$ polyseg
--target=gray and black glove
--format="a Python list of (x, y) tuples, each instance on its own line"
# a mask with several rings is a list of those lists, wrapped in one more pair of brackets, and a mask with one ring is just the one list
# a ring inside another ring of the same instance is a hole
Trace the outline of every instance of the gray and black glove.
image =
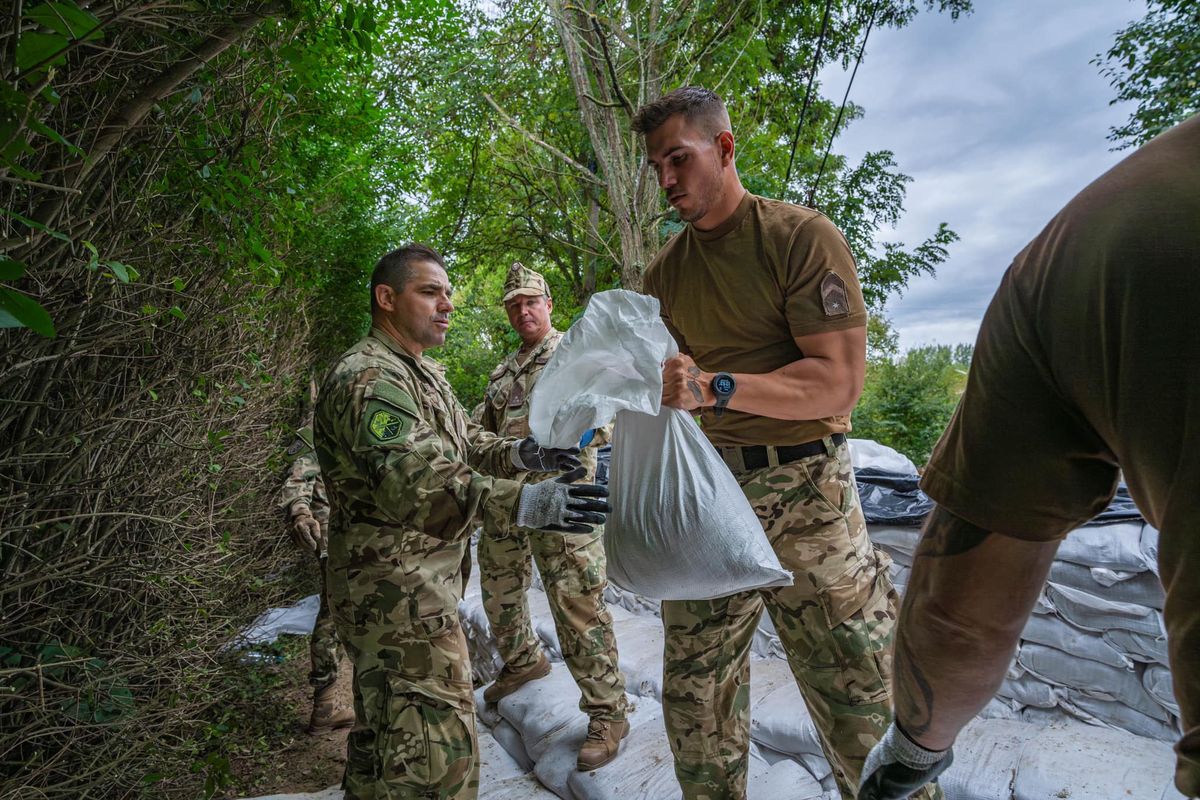
[(571, 533), (588, 533), (593, 530), (592, 526), (603, 524), (611, 508), (607, 501), (608, 487), (594, 484), (571, 484), (586, 474), (586, 468), (580, 467), (553, 480), (527, 485), (522, 488), (515, 521), (518, 526), (543, 530)]
[(533, 437), (527, 437), (513, 445), (510, 458), (517, 469), (538, 472), (563, 472), (575, 469), (581, 465), (579, 447), (565, 448), (542, 448)]
[(863, 768), (858, 800), (904, 800), (933, 780), (952, 764), (953, 758), (952, 747), (942, 751), (928, 750), (912, 741), (893, 721), (881, 739), (870, 751)]

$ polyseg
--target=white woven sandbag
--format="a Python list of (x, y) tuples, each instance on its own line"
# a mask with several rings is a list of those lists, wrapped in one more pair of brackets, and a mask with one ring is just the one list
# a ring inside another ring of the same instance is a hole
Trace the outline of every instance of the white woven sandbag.
[(1049, 582), (1046, 588), (1046, 594), (1059, 614), (1077, 627), (1093, 631), (1102, 632), (1115, 628), (1127, 630), (1153, 636), (1163, 635), (1165, 631), (1161, 612), (1149, 607), (1110, 601), (1084, 591)]
[(573, 446), (587, 430), (615, 420), (609, 486), (612, 509), (604, 532), (608, 579), (624, 589), (655, 600), (708, 600), (746, 590), (791, 585), (792, 574), (783, 569), (750, 505), (733, 476), (691, 417), (679, 409), (661, 409), (661, 362), (676, 353), (676, 347), (660, 317), (657, 300), (621, 289), (595, 294), (583, 316), (565, 334), (531, 394), (530, 426), (537, 441), (549, 447)]
[(1081, 590), (1112, 602), (1121, 602), (1150, 607), (1160, 610), (1164, 607), (1165, 593), (1157, 575), (1151, 571), (1137, 572), (1121, 571), (1099, 567), (1089, 567), (1062, 560), (1055, 560), (1052, 565), (1048, 579), (1052, 582)]
[(1039, 733), (1036, 726), (1021, 722), (997, 719), (993, 720), (975, 719), (968, 723), (954, 742), (954, 759), (950, 767), (940, 776), (939, 781), (947, 800), (1011, 800), (1011, 791), (1016, 771), (1025, 747)]
[(1048, 646), (1069, 654), (1130, 671), (1133, 667), (1133, 663), (1129, 658), (1104, 640), (1100, 634), (1075, 628), (1056, 614), (1031, 615), (1021, 635), (1022, 640)]
[(1179, 716), (1180, 710), (1174, 694), (1172, 677), (1169, 669), (1159, 665), (1152, 665), (1147, 667), (1142, 676), (1143, 684), (1149, 694), (1175, 716)]
[(1095, 800), (1130, 800), (1135, 797), (1153, 800), (1163, 797), (1174, 776), (1174, 755), (1169, 745), (1137, 738), (1129, 733), (1075, 723), (1044, 728), (1024, 746), (1014, 780), (1012, 797), (1016, 800), (1054, 800), (1060, 798)]
[(1057, 650), (1033, 643), (1023, 643), (1018, 652), (1017, 660), (1021, 667), (1046, 681), (1078, 691), (1099, 699), (1119, 701), (1149, 716), (1157, 716), (1166, 721), (1165, 711), (1147, 693), (1138, 674), (1132, 671), (1115, 668), (1093, 661), (1075, 657)]
[(1116, 649), (1125, 654), (1133, 660), (1148, 663), (1157, 663), (1165, 666), (1169, 666), (1167, 645), (1165, 635), (1150, 635), (1122, 629), (1115, 628), (1104, 632), (1101, 637)]
[(1063, 541), (1057, 552), (1057, 558), (1091, 567), (1101, 567), (1124, 571), (1138, 572), (1150, 569), (1142, 547), (1142, 522), (1121, 522), (1111, 524), (1087, 525), (1071, 531)]
[(746, 590), (791, 585), (793, 576), (782, 568), (759, 522), (735, 479), (693, 420), (683, 410), (665, 409), (657, 416), (621, 411), (615, 424), (610, 481), (610, 501), (613, 507), (604, 534), (609, 579), (621, 587), (650, 598), (666, 600), (699, 600), (726, 596)]

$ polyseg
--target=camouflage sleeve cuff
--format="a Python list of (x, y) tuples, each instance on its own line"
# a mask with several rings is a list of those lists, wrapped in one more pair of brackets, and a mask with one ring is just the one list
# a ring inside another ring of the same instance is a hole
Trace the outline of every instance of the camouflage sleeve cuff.
[(306, 501), (298, 500), (292, 502), (288, 509), (289, 515), (292, 519), (302, 516), (314, 516), (310, 506)]
[(502, 478), (495, 478), (493, 484), (492, 491), (484, 506), (483, 513), (483, 522), (486, 529), (501, 532), (510, 530), (513, 526), (517, 508), (522, 488), (522, 483)]

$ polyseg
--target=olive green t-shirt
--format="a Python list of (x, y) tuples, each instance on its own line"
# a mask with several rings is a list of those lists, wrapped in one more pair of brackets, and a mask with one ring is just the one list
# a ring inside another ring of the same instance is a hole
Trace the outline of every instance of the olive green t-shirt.
[[(646, 269), (642, 291), (659, 299), (662, 317), (684, 353), (690, 354), (703, 371), (757, 374), (768, 373), (804, 357), (795, 339), (802, 336), (865, 326), (867, 315), (854, 260), (844, 236), (828, 218), (814, 210), (747, 193), (732, 216), (712, 231), (700, 231), (689, 225), (668, 242)], [(849, 416), (799, 421), (783, 420), (730, 410), (718, 418), (712, 408), (702, 410), (702, 427), (713, 445), (796, 445), (851, 430)]]
[(1079, 193), (1019, 255), (1007, 271), (981, 325), (964, 395), (924, 474), (921, 487), (944, 508), (977, 526), (1018, 539), (1054, 541), (1107, 507), (1122, 470), (1131, 494), (1146, 519), (1159, 529), (1158, 568), (1166, 591), (1165, 622), (1175, 691), (1185, 733), (1178, 746), (1177, 786), (1189, 797), (1200, 796), (1200, 193), (1200, 115), (1155, 138)]

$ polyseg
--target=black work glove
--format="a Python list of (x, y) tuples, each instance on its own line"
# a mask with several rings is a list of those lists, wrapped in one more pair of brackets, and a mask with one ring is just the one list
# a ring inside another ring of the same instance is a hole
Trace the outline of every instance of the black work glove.
[(531, 435), (514, 444), (511, 453), (511, 461), (517, 469), (536, 472), (563, 472), (575, 469), (581, 465), (579, 447), (565, 448), (542, 448)]
[(608, 487), (594, 484), (571, 484), (586, 474), (586, 468), (580, 467), (553, 480), (522, 486), (515, 522), (518, 526), (543, 530), (571, 533), (591, 533), (594, 525), (602, 525), (611, 509), (607, 501)]
[(935, 778), (951, 765), (953, 758), (952, 747), (942, 751), (930, 751), (915, 743), (893, 721), (882, 738), (870, 751), (863, 768), (858, 800), (905, 800)]

